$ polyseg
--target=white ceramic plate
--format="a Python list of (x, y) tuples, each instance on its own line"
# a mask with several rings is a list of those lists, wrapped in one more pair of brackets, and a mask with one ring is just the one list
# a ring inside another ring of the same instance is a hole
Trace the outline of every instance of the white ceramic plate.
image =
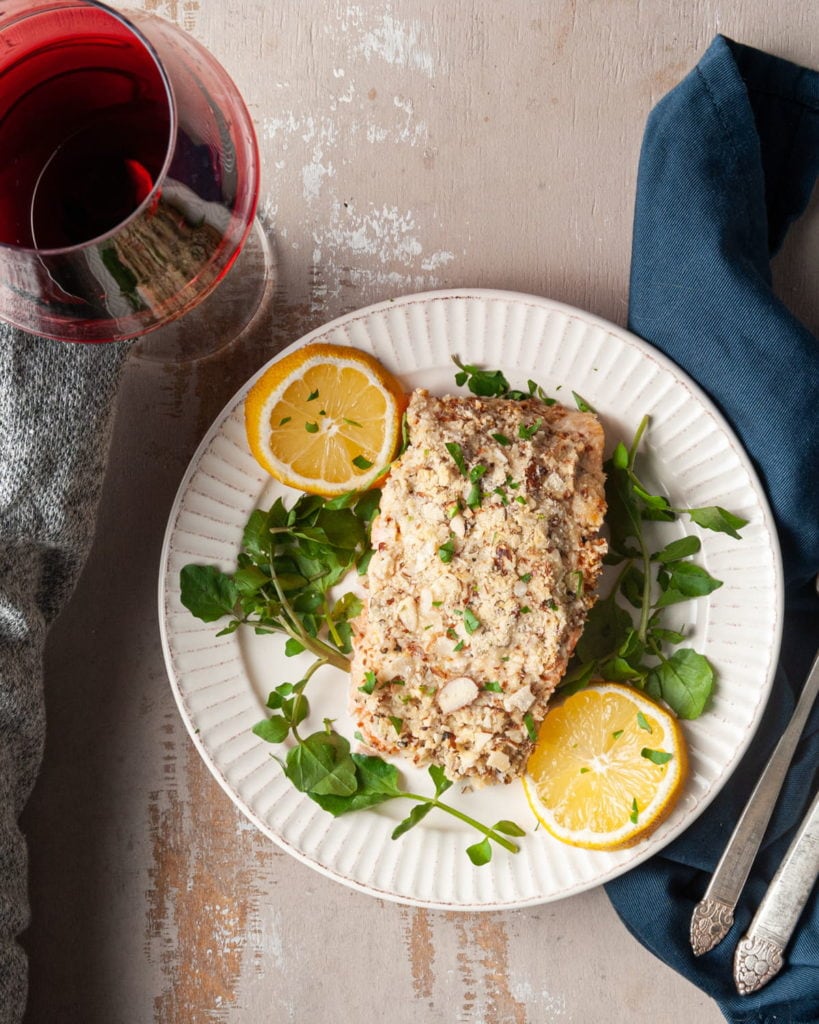
[[(695, 820), (732, 773), (756, 729), (768, 697), (778, 653), (782, 616), (781, 560), (770, 512), (746, 453), (711, 402), (682, 371), (640, 339), (590, 315), (545, 299), (504, 292), (462, 290), (409, 296), (342, 317), (295, 343), (322, 341), (353, 345), (374, 354), (410, 388), (423, 385), (435, 394), (456, 391), (452, 354), (489, 368), (502, 368), (515, 387), (534, 377), (548, 392), (572, 403), (571, 390), (580, 393), (602, 416), (610, 451), (617, 439), (629, 440), (644, 413), (652, 416), (643, 462), (649, 480), (662, 482), (675, 506), (719, 504), (749, 520), (741, 541), (673, 523), (665, 538), (697, 531), (702, 541), (701, 562), (725, 584), (710, 597), (675, 609), (691, 631), (691, 645), (708, 656), (718, 672), (717, 692), (705, 716), (684, 726), (690, 749), (690, 775), (684, 795), (667, 821), (639, 846), (615, 853), (586, 851), (560, 844), (536, 826), (520, 784), (465, 794), (450, 789), (448, 797), (487, 823), (510, 817), (528, 829), (517, 856), (496, 848), (491, 864), (474, 868), (463, 850), (477, 837), (452, 819), (435, 812), (398, 841), (389, 834), (411, 805), (404, 799), (335, 819), (285, 781), (269, 745), (252, 735), (251, 727), (264, 716), (267, 695), (279, 682), (297, 680), (310, 655), (286, 660), (281, 637), (258, 637), (247, 631), (216, 639), (217, 626), (196, 621), (179, 603), (179, 572), (187, 562), (211, 563), (229, 571), (234, 565), (246, 519), (254, 507), (268, 507), (284, 490), (261, 470), (247, 449), (242, 402), (252, 380), (236, 395), (211, 428), (190, 464), (171, 512), (161, 559), (160, 621), (166, 663), (176, 700), (196, 747), (223, 788), (257, 827), (294, 856), (341, 882), (377, 896), (413, 904), (454, 909), (495, 909), (536, 904), (568, 896), (617, 876), (654, 854)], [(355, 728), (345, 713), (347, 679), (342, 672), (325, 668), (309, 684), (314, 728), (329, 716), (350, 739)], [(425, 772), (401, 766), (408, 788), (431, 787)]]

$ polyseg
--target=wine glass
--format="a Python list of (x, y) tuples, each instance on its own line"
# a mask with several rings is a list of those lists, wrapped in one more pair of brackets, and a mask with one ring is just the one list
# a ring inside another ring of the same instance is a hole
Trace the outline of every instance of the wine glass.
[[(253, 227), (259, 191), (259, 157), (252, 121), (235, 85), (214, 58), (189, 35), (169, 21), (144, 12), (120, 13), (95, 0), (6, 0), (0, 6), (0, 318), (37, 335), (65, 341), (110, 342), (140, 336), (171, 324), (171, 353), (158, 332), (140, 342), (142, 355), (184, 359), (212, 351), (231, 339), (185, 317), (177, 327), (174, 322), (203, 301), (229, 273)], [(247, 318), (261, 295), (269, 253), (260, 232), (253, 240), (255, 282), (242, 274), (243, 310)]]

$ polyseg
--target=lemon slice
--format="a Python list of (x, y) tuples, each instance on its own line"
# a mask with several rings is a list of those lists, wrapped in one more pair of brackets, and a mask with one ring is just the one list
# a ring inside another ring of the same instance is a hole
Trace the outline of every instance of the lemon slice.
[(257, 461), (273, 476), (292, 488), (326, 496), (335, 496), (371, 485), (378, 472), (387, 468), (397, 452), (401, 437), (401, 421), (406, 402), (401, 385), (375, 358), (353, 347), (316, 343), (302, 347), (271, 365), (252, 387), (245, 401), (245, 421), (249, 445)]
[(684, 737), (674, 716), (634, 688), (610, 682), (589, 686), (548, 711), (539, 731), (537, 742), (529, 759), (524, 784), (527, 797), (537, 818), (553, 836), (569, 844), (589, 849), (612, 850), (632, 845), (649, 834), (666, 818), (679, 797), (687, 772), (687, 755)]

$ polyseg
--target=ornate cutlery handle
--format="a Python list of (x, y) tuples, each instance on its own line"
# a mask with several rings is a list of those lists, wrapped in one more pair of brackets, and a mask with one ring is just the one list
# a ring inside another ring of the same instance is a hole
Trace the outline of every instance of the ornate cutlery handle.
[(819, 689), (819, 655), (817, 653), (793, 714), (749, 800), (718, 864), (703, 898), (694, 909), (690, 929), (690, 942), (695, 955), (701, 955), (713, 948), (727, 935), (733, 923), (734, 910), (762, 840), (798, 741)]

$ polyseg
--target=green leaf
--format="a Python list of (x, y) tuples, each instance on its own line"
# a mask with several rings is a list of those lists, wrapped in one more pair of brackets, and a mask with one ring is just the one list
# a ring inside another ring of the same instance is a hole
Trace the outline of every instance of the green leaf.
[(291, 637), (286, 640), (284, 651), (286, 657), (291, 657), (303, 652), (306, 648), (300, 641)]
[(391, 837), (394, 840), (399, 838), (420, 822), (431, 811), (434, 806), (433, 802), (426, 802), (415, 805), (408, 815), (392, 832)]
[(685, 634), (679, 631), (660, 627), (654, 627), (649, 630), (648, 637), (660, 646), (663, 644), (677, 645), (683, 642), (685, 638)]
[(455, 543), (454, 536), (450, 536), (449, 540), (438, 547), (438, 553), (440, 560), (444, 563), (449, 563), (451, 562), (455, 552)]
[(702, 713), (712, 692), (714, 680), (713, 668), (705, 657), (691, 649), (679, 649), (649, 673), (646, 684), (646, 691), (652, 696), (662, 698), (680, 718), (691, 720), (698, 718)]
[(597, 667), (597, 661), (594, 659), (574, 666), (570, 671), (568, 671), (559, 684), (561, 695), (568, 696), (580, 691), (587, 686), (595, 674)]
[(615, 682), (636, 682), (645, 678), (646, 670), (622, 657), (616, 656), (602, 662), (599, 667), (599, 674), (607, 680)]
[(748, 521), (729, 512), (718, 506), (710, 506), (700, 508), (688, 509), (687, 513), (693, 521), (703, 528), (717, 532), (723, 532), (736, 539), (741, 539), (739, 531), (743, 526), (747, 525)]
[(618, 442), (612, 454), (611, 460), (614, 467), (623, 470), (627, 468), (629, 464), (629, 457), (628, 450), (622, 442)]
[(670, 562), (665, 568), (667, 576), (665, 581), (664, 590), (657, 602), (657, 607), (664, 607), (668, 605), (678, 603), (683, 600), (705, 596), (722, 586), (722, 581), (715, 579), (702, 567), (690, 562)]
[(647, 759), (653, 763), (660, 766), (666, 764), (673, 758), (673, 754), (668, 752), (656, 750), (648, 748), (642, 748), (641, 752), (641, 756)]
[(377, 678), (375, 674), (372, 670), (366, 670), (364, 676), (365, 680), (364, 684), (358, 687), (359, 691), (364, 693), (367, 695), (372, 695), (377, 684)]
[(455, 442), (447, 442), (445, 445), (446, 449), (452, 458), (462, 476), (466, 477), (468, 473), (467, 467), (463, 455), (461, 446)]
[(334, 732), (321, 731), (310, 735), (287, 753), (286, 765), (287, 776), (298, 790), (312, 794), (348, 796), (357, 790), (356, 767), (349, 751), (349, 743), (345, 738)]
[(526, 835), (525, 830), (512, 821), (503, 819), (492, 826), (493, 830), (504, 834), (516, 837), (522, 837)]
[(579, 411), (589, 413), (595, 413), (594, 408), (581, 396), (576, 392), (572, 391), (573, 398)]
[(437, 765), (429, 765), (428, 772), (433, 782), (435, 789), (435, 798), (441, 795), (453, 785), (452, 780), (448, 779), (445, 774), (444, 769)]
[(466, 385), (473, 394), (484, 397), (494, 397), (506, 395), (510, 389), (509, 382), (500, 370), (484, 370), (472, 364), (462, 364), (456, 355), (453, 360), (460, 370), (455, 379), (458, 386)]
[(463, 620), (466, 631), (470, 636), (483, 626), (480, 621), (470, 609), (466, 608), (463, 613)]
[(585, 628), (577, 644), (576, 653), (582, 664), (608, 656), (612, 651), (617, 651), (633, 631), (633, 624), (629, 613), (610, 598), (597, 602), (589, 612)]
[(644, 601), (644, 594), (645, 578), (643, 573), (634, 565), (628, 566), (622, 575), (620, 585), (620, 591), (623, 596), (634, 608), (641, 609)]
[(238, 591), (230, 576), (213, 566), (185, 565), (180, 572), (181, 602), (194, 616), (205, 622), (212, 622), (226, 615), (232, 614), (238, 599)]
[(664, 563), (674, 562), (691, 556), (699, 552), (701, 548), (701, 543), (698, 537), (690, 535), (675, 540), (666, 545), (663, 549), (651, 555), (652, 560)]
[(610, 533), (610, 549), (626, 557), (633, 557), (636, 553), (629, 541), (640, 538), (642, 531), (641, 511), (637, 501), (631, 479), (627, 471), (619, 469), (610, 460), (605, 466), (607, 476), (605, 488), (608, 508), (606, 518)]
[(530, 440), (537, 432), (541, 427), (543, 422), (542, 418), (538, 418), (534, 423), (529, 425), (521, 424), (518, 429), (518, 437), (524, 440)]
[(274, 715), (259, 722), (252, 727), (252, 732), (263, 740), (269, 743), (282, 743), (287, 737), (290, 731), (290, 725), (288, 721), (280, 715)]
[(259, 590), (270, 583), (270, 577), (255, 565), (239, 568), (232, 576), (233, 582), (238, 593), (242, 597), (252, 597), (257, 594)]
[(310, 793), (311, 798), (323, 809), (336, 817), (352, 811), (369, 808), (403, 795), (399, 787), (399, 771), (392, 765), (375, 756), (356, 754), (351, 754), (356, 770), (356, 780), (357, 784), (355, 792), (347, 796), (327, 796)]
[(488, 837), (466, 848), (466, 852), (474, 866), (482, 866), (490, 862), (492, 858), (492, 848)]

